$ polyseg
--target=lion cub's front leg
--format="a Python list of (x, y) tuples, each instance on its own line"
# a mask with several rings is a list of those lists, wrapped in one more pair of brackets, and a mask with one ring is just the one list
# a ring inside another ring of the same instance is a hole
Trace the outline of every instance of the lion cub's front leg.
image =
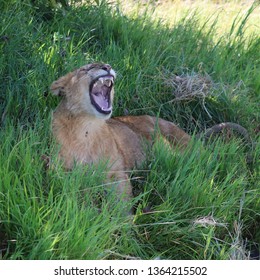
[(124, 172), (120, 171), (116, 172), (117, 171), (111, 171), (110, 173), (109, 171), (108, 179), (109, 181), (115, 183), (116, 187), (115, 187), (118, 198), (124, 200), (124, 201), (128, 201), (133, 197), (132, 188), (132, 187), (129, 176)]
[(132, 208), (130, 208), (127, 202), (129, 202), (133, 197), (132, 187), (129, 176), (128, 175), (126, 172), (118, 171), (119, 172), (114, 171), (110, 171), (108, 176), (108, 180), (112, 183), (113, 189), (115, 189), (115, 192), (118, 200), (121, 201), (125, 202), (127, 205), (125, 205), (125, 212), (130, 215), (133, 214)]

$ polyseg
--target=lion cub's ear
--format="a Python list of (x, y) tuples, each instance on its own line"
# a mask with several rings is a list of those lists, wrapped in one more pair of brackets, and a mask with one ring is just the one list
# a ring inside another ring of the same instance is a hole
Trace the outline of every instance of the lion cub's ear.
[(61, 96), (65, 96), (66, 92), (66, 89), (68, 84), (71, 79), (72, 73), (70, 73), (66, 75), (53, 82), (50, 87), (50, 89), (54, 95)]

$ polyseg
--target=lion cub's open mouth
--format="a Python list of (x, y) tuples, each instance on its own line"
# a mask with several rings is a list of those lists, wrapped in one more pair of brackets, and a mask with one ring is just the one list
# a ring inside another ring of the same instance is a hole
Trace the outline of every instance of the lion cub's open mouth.
[(92, 81), (90, 85), (90, 97), (92, 105), (96, 108), (97, 111), (103, 114), (110, 114), (112, 110), (111, 97), (111, 92), (114, 82), (114, 77), (111, 75), (105, 75), (99, 77)]

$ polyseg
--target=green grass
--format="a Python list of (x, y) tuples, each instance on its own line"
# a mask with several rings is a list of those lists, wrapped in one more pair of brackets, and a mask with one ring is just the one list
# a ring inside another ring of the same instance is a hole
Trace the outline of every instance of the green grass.
[[(221, 18), (208, 22), (194, 10), (171, 25), (167, 25), (156, 19), (148, 12), (122, 12), (121, 6), (95, 2), (100, 4), (72, 5), (64, 9), (38, 9), (27, 1), (1, 1), (0, 6), (1, 13), (0, 36), (0, 115), (1, 119), (0, 136), (0, 259), (153, 259), (159, 257), (163, 259), (245, 259), (260, 241), (260, 208), (259, 163), (260, 154), (259, 135), (260, 67), (260, 36), (253, 32), (245, 33), (247, 22), (260, 6), (256, 4), (244, 15), (229, 23), (230, 28), (217, 35), (215, 29)], [(177, 149), (172, 152), (161, 140), (155, 144), (142, 169), (133, 171), (135, 199), (130, 203), (136, 206), (136, 214), (132, 217), (125, 217), (110, 185), (105, 185), (106, 164), (102, 161), (96, 166), (78, 167), (69, 172), (62, 169), (57, 160), (58, 148), (54, 142), (50, 131), (51, 113), (60, 100), (50, 94), (49, 86), (58, 77), (75, 68), (94, 61), (102, 61), (111, 64), (117, 72), (115, 107), (114, 115), (131, 114), (148, 114), (165, 118), (174, 122), (191, 134), (203, 131), (212, 125), (224, 121), (238, 122), (248, 129), (255, 145), (254, 151), (235, 138), (226, 143), (220, 140), (206, 146), (195, 140), (184, 154)], [(164, 82), (171, 78), (172, 73), (186, 77), (202, 77), (209, 76), (212, 82), (208, 92), (203, 98), (197, 97), (180, 100), (175, 99), (174, 89)], [(42, 155), (52, 156), (51, 169), (46, 169)], [(147, 208), (151, 209), (146, 213), (142, 211)], [(251, 160), (247, 160), (250, 152)]]

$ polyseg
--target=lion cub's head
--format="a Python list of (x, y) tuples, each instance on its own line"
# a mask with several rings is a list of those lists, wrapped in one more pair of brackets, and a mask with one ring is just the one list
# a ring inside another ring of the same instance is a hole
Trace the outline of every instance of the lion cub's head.
[(54, 95), (58, 95), (63, 97), (67, 109), (74, 114), (83, 113), (87, 113), (99, 118), (107, 119), (112, 115), (112, 110), (114, 90), (113, 88), (116, 75), (114, 70), (107, 64), (96, 63), (86, 65), (58, 79), (57, 81), (53, 82), (50, 88)]

